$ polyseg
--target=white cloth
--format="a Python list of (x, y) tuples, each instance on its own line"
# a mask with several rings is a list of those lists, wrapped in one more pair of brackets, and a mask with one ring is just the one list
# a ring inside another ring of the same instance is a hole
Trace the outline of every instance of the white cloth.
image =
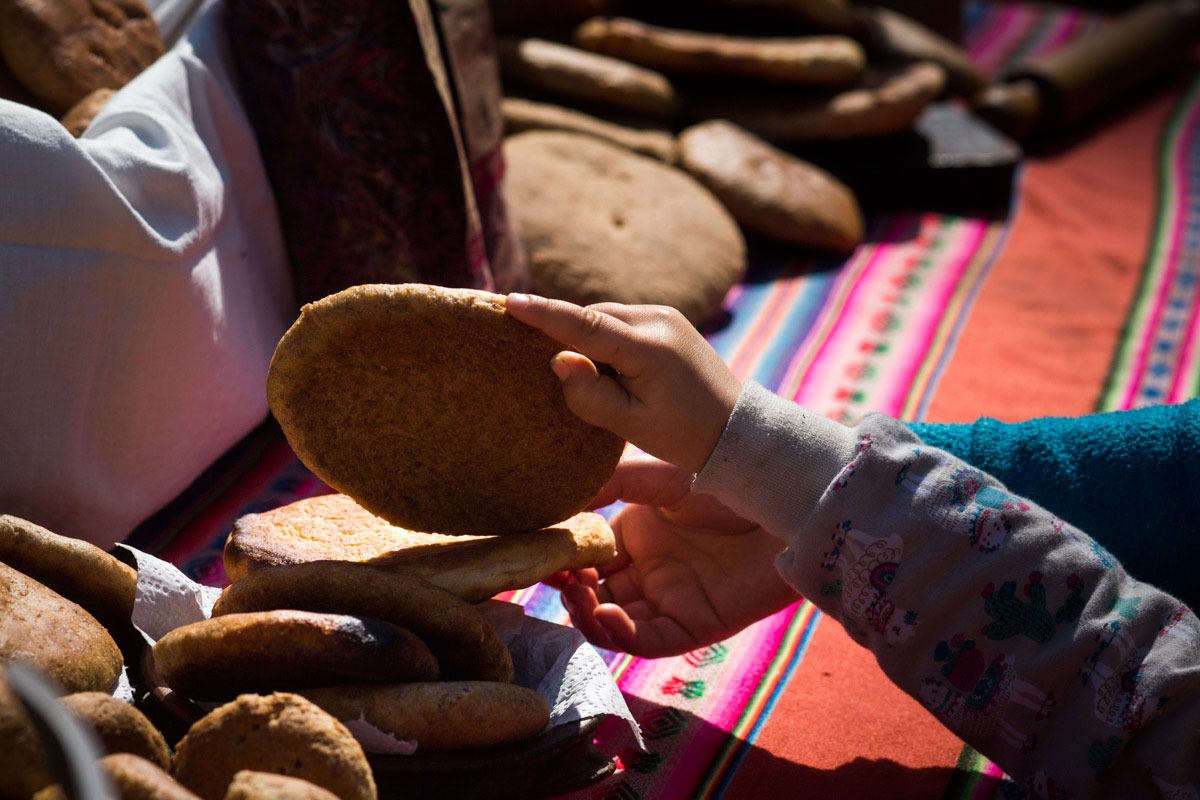
[[(215, 459), (266, 417), (265, 374), (274, 346), (294, 316), (292, 286), (274, 202), (250, 125), (236, 95), (234, 66), (216, 1), (203, 7), (177, 45), (113, 97), (81, 139), (73, 139), (56, 120), (32, 108), (0, 100), (0, 512), (24, 517), (58, 532), (109, 547), (179, 493)], [(166, 0), (178, 22), (181, 2)]]

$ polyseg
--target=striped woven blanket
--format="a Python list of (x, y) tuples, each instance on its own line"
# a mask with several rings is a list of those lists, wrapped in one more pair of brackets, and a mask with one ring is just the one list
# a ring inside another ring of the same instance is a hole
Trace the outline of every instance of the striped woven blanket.
[[(869, 221), (868, 242), (843, 263), (774, 256), (755, 262), (751, 277), (728, 298), (729, 321), (709, 338), (737, 373), (837, 419), (852, 421), (873, 410), (910, 420), (970, 421), (984, 415), (1012, 421), (1045, 415), (1072, 415), (1186, 399), (1200, 389), (1200, 283), (1200, 76), (1185, 75), (1057, 153), (1026, 158), (1017, 176), (1012, 208), (992, 218), (914, 212), (877, 215)], [(607, 652), (606, 660), (644, 730), (648, 751), (638, 751), (620, 726), (601, 726), (598, 745), (618, 759), (617, 774), (572, 797), (607, 798), (921, 797), (977, 798), (1001, 796), (1004, 776), (890, 684), (868, 654), (803, 601), (720, 644), (675, 658), (645, 660)], [(139, 529), (130, 543), (176, 563), (194, 578), (217, 586), (226, 581), (219, 562), (224, 539), (235, 517), (329, 490), (299, 464), (273, 427), (266, 425), (228, 454), (196, 487)], [(965, 42), (979, 63), (989, 70), (1055, 47), (1104, 23), (1101, 15), (1057, 6), (989, 2), (966, 5)], [(508, 596), (541, 618), (567, 623), (555, 591), (539, 586)]]

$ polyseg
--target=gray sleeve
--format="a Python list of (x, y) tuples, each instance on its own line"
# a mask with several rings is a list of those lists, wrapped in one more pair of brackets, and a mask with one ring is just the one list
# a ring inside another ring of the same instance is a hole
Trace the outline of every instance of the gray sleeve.
[(715, 451), (694, 484), (777, 535), (786, 546), (776, 565), (786, 580), (872, 652), (887, 675), (965, 741), (993, 760), (1034, 796), (1196, 796), (1200, 746), (1200, 623), (1193, 612), (1172, 596), (1130, 578), (1115, 559), (1087, 535), (946, 452), (925, 446), (910, 430), (889, 418), (873, 414), (853, 429), (833, 423), (751, 384), (745, 390)]

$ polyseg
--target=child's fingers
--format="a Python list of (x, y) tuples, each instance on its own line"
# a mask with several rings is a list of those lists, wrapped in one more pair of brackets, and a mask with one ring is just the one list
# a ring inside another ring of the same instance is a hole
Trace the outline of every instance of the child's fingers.
[[(610, 365), (619, 371), (623, 370), (622, 362), (629, 362), (629, 353), (626, 344), (630, 338), (629, 326), (616, 317), (592, 307), (586, 308), (564, 301), (546, 298), (534, 295), (510, 294), (506, 300), (507, 311), (517, 320), (539, 330), (593, 360)], [(629, 368), (633, 363), (625, 363), (624, 368)]]
[(562, 382), (565, 401), (572, 412), (586, 422), (612, 431), (623, 438), (630, 439), (628, 420), (631, 398), (627, 391), (613, 379), (600, 373), (591, 361), (578, 353), (565, 351), (556, 355), (550, 364)]

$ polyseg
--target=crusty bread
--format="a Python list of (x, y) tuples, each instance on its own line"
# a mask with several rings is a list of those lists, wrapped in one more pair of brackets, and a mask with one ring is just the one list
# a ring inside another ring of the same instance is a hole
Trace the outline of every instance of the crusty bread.
[(0, 514), (0, 560), (81, 606), (107, 626), (129, 625), (136, 592), (137, 574), (134, 569), (92, 543), (58, 534), (32, 522), (8, 514)]
[(154, 19), (144, 0), (0, 0), (0, 53), (18, 79), (54, 114), (61, 115), (92, 91), (100, 87), (120, 88), (162, 55), (164, 46)]
[(337, 795), (324, 788), (303, 779), (291, 776), (251, 770), (242, 770), (235, 774), (226, 791), (224, 800), (338, 800)]
[(86, 610), (28, 576), (0, 561), (0, 661), (23, 660), (41, 671), (67, 692), (90, 691), (110, 691), (121, 673), (124, 657), (109, 632)]
[(63, 696), (59, 701), (67, 710), (95, 732), (105, 753), (127, 753), (139, 756), (165, 770), (170, 769), (170, 752), (162, 733), (140, 710), (130, 703), (104, 692), (81, 692)]
[(300, 500), (266, 512), (242, 516), (235, 523), (224, 550), (224, 568), (231, 581), (239, 581), (252, 571), (273, 565), (324, 560), (355, 561), (418, 576), (471, 602), (483, 601), (502, 591), (525, 588), (558, 571), (600, 566), (611, 560), (616, 554), (614, 535), (604, 518), (592, 512), (581, 512), (558, 524), (542, 530), (491, 536), (454, 536), (418, 532), (395, 526), (369, 512), (346, 495), (334, 494)]
[(328, 789), (343, 800), (376, 800), (377, 791), (372, 772), (361, 746), (337, 719), (310, 701), (296, 694), (277, 692), (267, 695), (242, 695), (214, 710), (193, 724), (177, 746), (173, 771), (175, 778), (205, 800), (223, 800), (228, 786), (238, 772), (246, 769), (294, 776)]
[(278, 565), (255, 570), (225, 588), (213, 607), (213, 616), (274, 609), (295, 609), (375, 618), (406, 628), (422, 639), (438, 659), (440, 679), (513, 680), (512, 655), (477, 608), (458, 596), (419, 577), (350, 561), (316, 561)]
[(305, 690), (301, 693), (343, 721), (361, 719), (401, 740), (415, 740), (419, 751), (457, 750), (502, 745), (526, 740), (542, 732), (549, 722), (549, 703), (532, 689), (513, 684), (478, 681), (440, 681), (372, 685), (349, 685)]
[(154, 665), (168, 687), (188, 698), (220, 701), (244, 692), (287, 690), (350, 681), (436, 680), (438, 672), (437, 661), (426, 645), (409, 631), (382, 621), (337, 614), (324, 614), (295, 610), (276, 610), (219, 616), (175, 628), (157, 641), (152, 650)]
[(107, 755), (99, 760), (98, 764), (109, 777), (122, 800), (198, 800), (197, 796), (174, 779), (167, 770), (152, 761), (131, 753), (120, 752)]
[(570, 411), (549, 361), (563, 346), (506, 314), (503, 296), (482, 291), (413, 284), (355, 286), (307, 305), (276, 347), (267, 378), (267, 400), (295, 453), (318, 477), (388, 521), (411, 529), (452, 534), (496, 534), (537, 529), (557, 523), (584, 508), (616, 468), (625, 443), (613, 434), (584, 422)]

